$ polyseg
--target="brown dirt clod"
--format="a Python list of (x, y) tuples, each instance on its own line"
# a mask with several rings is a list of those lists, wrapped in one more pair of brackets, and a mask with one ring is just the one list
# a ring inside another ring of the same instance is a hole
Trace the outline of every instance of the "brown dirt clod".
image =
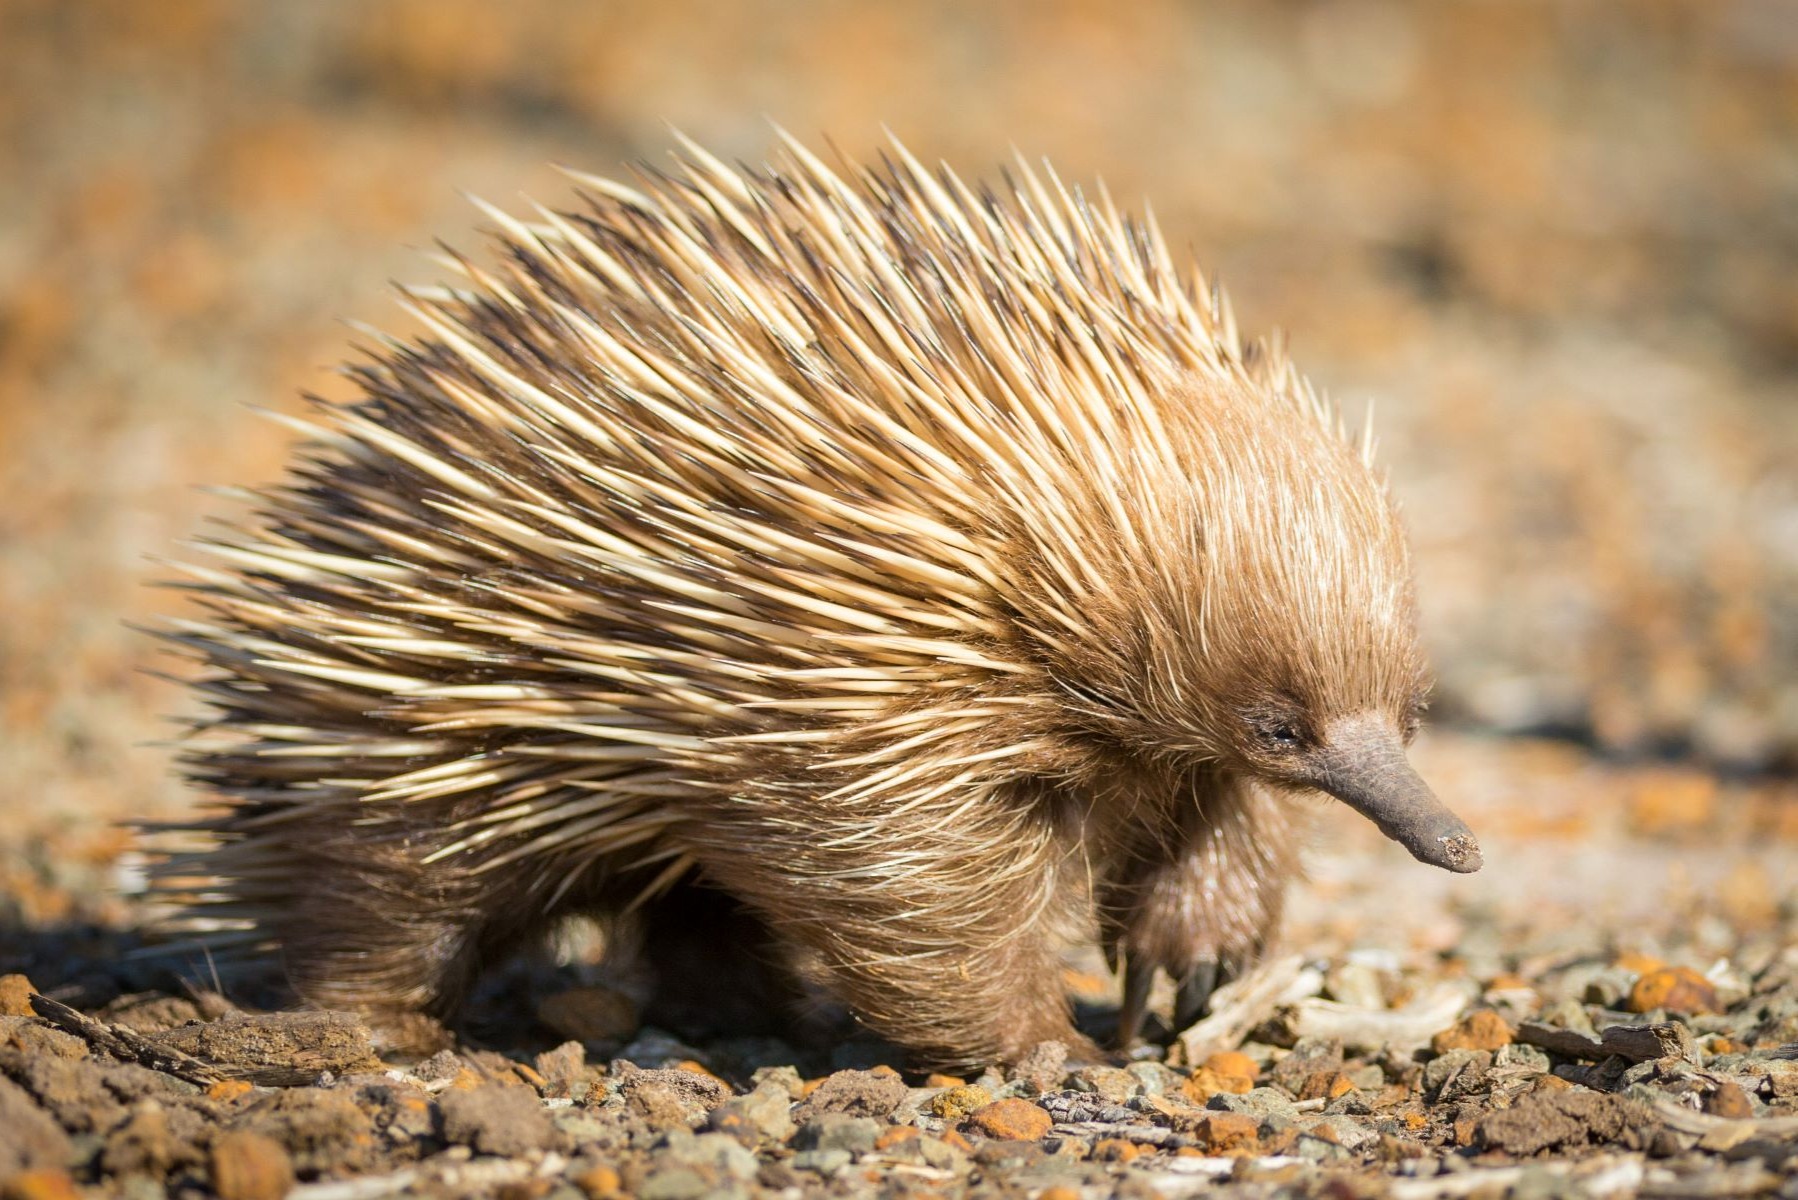
[(1531, 1096), (1510, 1109), (1491, 1112), (1478, 1119), (1471, 1130), (1472, 1144), (1524, 1157), (1548, 1150), (1576, 1148), (1588, 1144), (1624, 1139), (1626, 1134), (1651, 1127), (1647, 1113), (1638, 1105), (1613, 1095), (1581, 1091), (1573, 1091)]
[(445, 1140), (453, 1144), (465, 1145), (478, 1153), (513, 1156), (546, 1149), (554, 1139), (554, 1128), (546, 1111), (535, 1095), (524, 1089), (488, 1085), (468, 1091), (446, 1091), (439, 1100)]
[(845, 1070), (836, 1072), (820, 1081), (808, 1091), (804, 1100), (793, 1112), (793, 1119), (800, 1123), (814, 1116), (835, 1112), (856, 1116), (886, 1118), (907, 1098), (908, 1090), (902, 1078), (891, 1072)]
[(340, 1075), (380, 1068), (369, 1029), (360, 1017), (346, 1013), (304, 1011), (262, 1015), (230, 1013), (215, 1021), (189, 1023), (156, 1035), (151, 1040), (157, 1045), (191, 1055), (219, 1068), (238, 1071), (264, 1083), (306, 1083), (325, 1073)]
[(0, 1140), (0, 1179), (61, 1165), (71, 1153), (71, 1144), (68, 1137), (53, 1118), (36, 1104), (28, 1093), (0, 1075), (0, 1129), (6, 1130), (6, 1137)]

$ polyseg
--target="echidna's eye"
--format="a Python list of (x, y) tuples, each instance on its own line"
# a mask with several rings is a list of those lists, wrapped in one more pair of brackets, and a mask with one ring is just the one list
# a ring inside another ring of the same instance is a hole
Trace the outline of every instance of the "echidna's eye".
[(1282, 723), (1267, 730), (1265, 736), (1267, 741), (1276, 748), (1284, 751), (1297, 749), (1302, 741), (1302, 736), (1296, 727), (1287, 723)]
[(1407, 742), (1414, 737), (1421, 727), (1425, 714), (1429, 707), (1427, 695), (1420, 695), (1412, 700), (1405, 713), (1400, 730)]

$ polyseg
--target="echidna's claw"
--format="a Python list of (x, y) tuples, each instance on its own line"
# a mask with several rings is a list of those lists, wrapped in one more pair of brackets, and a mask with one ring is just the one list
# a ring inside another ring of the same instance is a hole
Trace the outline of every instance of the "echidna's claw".
[(1217, 960), (1201, 960), (1178, 986), (1174, 1005), (1172, 1029), (1178, 1034), (1207, 1013), (1212, 992), (1222, 981), (1223, 972)]
[(1115, 1043), (1119, 1050), (1128, 1049), (1139, 1037), (1156, 971), (1155, 965), (1145, 957), (1126, 953), (1123, 975), (1123, 996), (1119, 1011)]

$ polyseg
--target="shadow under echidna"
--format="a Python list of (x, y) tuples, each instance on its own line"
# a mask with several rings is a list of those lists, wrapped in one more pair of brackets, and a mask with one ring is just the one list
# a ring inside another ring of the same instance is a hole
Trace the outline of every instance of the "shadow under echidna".
[(159, 887), (185, 907), (172, 925), (222, 951), (278, 956), (301, 999), (387, 1018), (454, 1014), (479, 968), (570, 912), (644, 921), (650, 959), (762, 961), (768, 997), (792, 995), (801, 969), (921, 1064), (956, 1067), (1010, 1059), (1048, 1038), (1096, 1053), (1071, 1027), (1058, 956), (1069, 938), (1098, 937), (1125, 979), (1120, 1037), (1135, 1036), (1157, 970), (1179, 982), (1179, 1022), (1198, 1014), (1214, 981), (1257, 955), (1275, 925), (1295, 862), (1299, 791), (1322, 789), (1365, 815), (1420, 860), (1458, 872), (1478, 869), (1478, 845), (1405, 760), (1425, 697), (1406, 541), (1367, 449), (1275, 352), (1241, 345), (1221, 298), (1172, 261), (1157, 230), (1027, 167), (996, 191), (920, 166), (901, 146), (880, 168), (829, 167), (791, 143), (770, 167), (734, 170), (689, 145), (677, 174), (645, 173), (640, 189), (582, 176), (583, 203), (524, 222), (497, 212), (503, 255), (446, 288), (405, 293), (428, 334), (385, 344), (355, 369), (361, 400), (317, 409), (290, 472), (190, 570), (202, 615), (166, 633), (192, 658), (209, 717), (186, 748), (186, 770), (217, 801), (159, 866)]

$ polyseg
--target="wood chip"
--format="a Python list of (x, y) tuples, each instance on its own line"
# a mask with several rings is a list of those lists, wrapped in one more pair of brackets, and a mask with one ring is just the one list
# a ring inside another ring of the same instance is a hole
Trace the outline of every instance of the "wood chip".
[(131, 1062), (196, 1084), (207, 1085), (223, 1081), (226, 1076), (208, 1063), (175, 1049), (160, 1045), (127, 1027), (90, 1018), (63, 1004), (34, 992), (29, 999), (35, 1014), (59, 1028), (84, 1040), (92, 1047), (120, 1061)]
[(1669, 1022), (1638, 1025), (1618, 1025), (1608, 1027), (1596, 1038), (1557, 1026), (1525, 1021), (1517, 1029), (1517, 1040), (1565, 1057), (1596, 1061), (1615, 1055), (1636, 1063), (1675, 1057), (1696, 1062), (1693, 1040), (1689, 1030), (1683, 1023)]
[(1303, 968), (1303, 956), (1293, 955), (1263, 962), (1235, 982), (1219, 989), (1213, 998), (1212, 1013), (1182, 1032), (1179, 1039), (1188, 1063), (1200, 1063), (1215, 1052), (1234, 1048), (1258, 1025), (1269, 1017)]
[(1376, 1052), (1382, 1048), (1409, 1049), (1427, 1045), (1433, 1036), (1452, 1025), (1471, 1002), (1467, 991), (1456, 984), (1445, 984), (1432, 989), (1400, 1009), (1377, 1009), (1316, 999), (1303, 1000), (1291, 1008), (1287, 1024), (1294, 1038), (1319, 1038), (1339, 1040), (1346, 1050)]

